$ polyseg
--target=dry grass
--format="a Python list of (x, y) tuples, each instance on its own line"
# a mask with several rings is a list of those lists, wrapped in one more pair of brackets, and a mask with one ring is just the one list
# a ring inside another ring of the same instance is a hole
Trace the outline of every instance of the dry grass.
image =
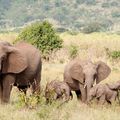
[[(52, 120), (102, 120), (119, 120), (120, 116), (119, 111), (120, 111), (120, 107), (117, 102), (113, 106), (107, 105), (101, 106), (94, 103), (90, 106), (83, 104), (79, 101), (78, 102), (74, 93), (74, 99), (66, 104), (65, 104), (59, 108), (55, 108), (60, 104), (58, 103), (54, 104), (56, 105), (46, 106), (45, 104), (41, 105), (38, 105), (37, 108), (33, 109), (23, 108), (19, 107), (18, 101), (19, 97), (18, 99), (19, 92), (14, 88), (12, 92), (11, 99), (11, 103), (7, 105), (0, 105), (0, 120)], [(79, 56), (82, 58), (90, 58), (94, 61), (98, 60), (102, 60), (108, 63), (112, 69), (112, 71), (109, 77), (105, 80), (102, 83), (115, 81), (120, 80), (120, 62), (118, 61), (110, 61), (106, 56), (104, 47), (105, 47), (116, 50), (120, 50), (120, 36), (115, 34), (97, 33), (87, 35), (83, 34), (79, 34), (76, 36), (72, 36), (65, 33), (60, 35), (64, 40), (64, 48), (53, 55), (50, 62), (43, 62), (42, 79), (41, 84), (44, 89), (46, 84), (49, 81), (56, 79), (63, 80), (63, 75), (64, 67), (66, 63), (69, 59), (69, 48), (70, 44), (74, 44), (78, 46), (79, 46)], [(2, 34), (1, 36), (0, 34), (0, 39), (4, 39), (9, 41), (11, 42), (15, 39), (17, 35), (15, 34)]]
[(4, 40), (10, 42), (11, 43), (16, 39), (17, 35), (17, 33), (2, 33), (4, 34), (0, 34), (0, 40)]

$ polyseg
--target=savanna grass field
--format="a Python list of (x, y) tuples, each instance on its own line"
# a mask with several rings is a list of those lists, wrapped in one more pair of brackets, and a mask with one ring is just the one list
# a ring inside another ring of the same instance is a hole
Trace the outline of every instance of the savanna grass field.
[[(73, 99), (59, 107), (60, 102), (54, 102), (50, 105), (45, 105), (44, 91), (46, 83), (55, 79), (57, 79), (61, 81), (63, 80), (63, 74), (65, 65), (73, 58), (71, 57), (79, 57), (83, 59), (90, 59), (95, 62), (96, 61), (100, 60), (105, 62), (109, 65), (111, 69), (111, 73), (107, 79), (101, 82), (101, 84), (113, 82), (120, 80), (120, 59), (118, 58), (115, 59), (109, 56), (110, 51), (120, 51), (120, 35), (113, 33), (97, 33), (85, 34), (81, 33), (73, 35), (68, 33), (61, 33), (60, 36), (63, 40), (63, 48), (62, 48), (58, 51), (53, 53), (50, 57), (50, 61), (44, 61), (43, 59), (42, 70), (42, 77), (41, 81), (42, 93), (39, 97), (39, 102), (37, 105), (37, 98), (33, 96), (34, 97), (29, 97), (29, 89), (28, 92), (28, 99), (14, 87), (12, 91), (10, 104), (6, 105), (0, 105), (0, 120), (120, 120), (120, 106), (117, 100), (113, 105), (104, 104), (106, 105), (97, 105), (95, 101), (89, 106), (84, 104), (77, 100), (76, 96), (73, 91)], [(6, 40), (11, 43), (16, 39), (17, 35), (17, 33), (2, 33), (4, 34), (0, 34), (0, 40)]]

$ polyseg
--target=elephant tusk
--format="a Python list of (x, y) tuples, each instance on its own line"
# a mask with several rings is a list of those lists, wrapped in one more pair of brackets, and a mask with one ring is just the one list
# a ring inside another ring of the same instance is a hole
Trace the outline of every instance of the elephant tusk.
[(85, 89), (87, 85), (85, 83), (84, 87)]

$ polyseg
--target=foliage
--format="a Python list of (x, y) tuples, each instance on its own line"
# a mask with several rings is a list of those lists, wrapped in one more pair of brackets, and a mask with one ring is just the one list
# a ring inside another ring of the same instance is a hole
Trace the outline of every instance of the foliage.
[(115, 59), (120, 58), (120, 51), (112, 51), (111, 53), (111, 57)]
[(120, 59), (120, 51), (114, 50), (116, 51), (112, 51), (107, 48), (105, 48), (106, 52), (109, 58), (110, 57), (113, 59)]
[(39, 105), (44, 104), (45, 98), (44, 100), (43, 94), (38, 95), (34, 94), (28, 96), (26, 95), (22, 92), (18, 95), (18, 101), (16, 106), (19, 108), (21, 108), (26, 107), (31, 109), (36, 108), (38, 104), (41, 104)]
[(85, 25), (87, 26), (83, 28), (82, 32), (85, 33), (89, 34), (90, 33), (95, 32), (99, 32), (101, 29), (101, 25), (100, 24), (95, 22), (96, 23), (91, 23), (87, 25)]
[(111, 13), (112, 17), (116, 17), (117, 18), (118, 17), (119, 19), (120, 15), (119, 11), (114, 11), (113, 13), (112, 11), (112, 15)]
[(62, 47), (62, 41), (58, 35), (56, 33), (54, 29), (50, 23), (46, 21), (42, 22), (41, 24), (41, 22), (37, 22), (32, 24), (32, 25), (25, 27), (19, 35), (17, 39), (17, 41), (22, 40), (24, 40), (34, 45), (38, 48), (39, 48), (42, 53), (44, 54), (48, 54), (52, 52), (54, 50), (56, 50)]
[[(107, 24), (109, 23), (103, 21), (110, 21), (114, 24), (111, 24), (111, 30), (116, 30), (114, 27), (115, 24), (119, 25), (119, 17), (120, 19), (119, 10), (119, 0), (106, 0), (108, 1), (102, 0), (73, 0), (70, 2), (67, 0), (62, 1), (54, 0), (7, 0), (1, 0), (0, 3), (0, 27), (3, 29), (9, 29), (11, 28), (23, 26), (31, 22), (38, 20), (43, 21), (47, 19), (48, 20), (52, 20), (52, 24), (53, 22), (55, 26), (60, 27), (65, 29), (62, 29), (59, 31), (63, 31), (66, 29), (75, 30), (80, 30), (92, 21), (101, 22), (101, 21)], [(109, 26), (107, 26), (107, 29), (104, 30), (108, 31)], [(116, 10), (116, 12), (113, 12), (113, 10)]]
[(75, 58), (78, 54), (78, 46), (76, 45), (71, 44), (69, 48), (69, 57), (71, 58)]

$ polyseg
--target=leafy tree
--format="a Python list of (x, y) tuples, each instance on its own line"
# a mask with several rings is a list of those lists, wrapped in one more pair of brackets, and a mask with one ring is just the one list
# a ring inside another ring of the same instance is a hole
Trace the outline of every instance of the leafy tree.
[(23, 40), (28, 42), (36, 46), (36, 47), (40, 49), (40, 50), (43, 54), (47, 54), (47, 55), (53, 51), (53, 50), (57, 50), (62, 47), (62, 41), (58, 35), (56, 33), (54, 29), (50, 23), (46, 21), (42, 22), (41, 24), (41, 22), (37, 22), (32, 24), (29, 26), (25, 27), (19, 35), (16, 41)]

